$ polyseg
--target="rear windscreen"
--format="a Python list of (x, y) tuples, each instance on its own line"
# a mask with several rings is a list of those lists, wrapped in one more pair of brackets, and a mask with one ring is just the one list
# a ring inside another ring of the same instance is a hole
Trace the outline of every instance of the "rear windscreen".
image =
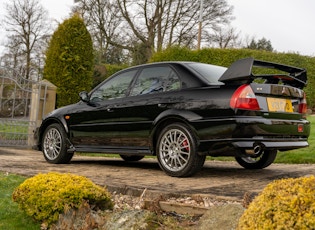
[(226, 70), (227, 68), (219, 66), (201, 63), (189, 63), (188, 65), (192, 71), (196, 72), (205, 80), (210, 84), (223, 84), (223, 83), (218, 81), (218, 80)]

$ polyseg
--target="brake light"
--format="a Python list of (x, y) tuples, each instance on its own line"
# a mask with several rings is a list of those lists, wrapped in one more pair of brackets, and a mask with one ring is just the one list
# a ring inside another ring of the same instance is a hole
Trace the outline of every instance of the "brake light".
[(240, 86), (234, 93), (230, 101), (230, 105), (232, 109), (237, 109), (256, 110), (260, 110), (260, 108), (256, 97), (250, 85), (245, 84), (245, 85)]
[(299, 106), (299, 113), (304, 114), (308, 113), (307, 112), (307, 106), (306, 95), (304, 92), (303, 98), (300, 103)]

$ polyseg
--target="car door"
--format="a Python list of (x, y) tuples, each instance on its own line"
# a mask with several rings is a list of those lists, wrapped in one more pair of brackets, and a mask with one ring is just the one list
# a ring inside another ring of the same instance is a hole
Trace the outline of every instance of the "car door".
[(78, 150), (81, 148), (88, 148), (97, 151), (105, 151), (105, 148), (109, 150), (116, 146), (120, 146), (121, 143), (120, 138), (121, 124), (120, 119), (124, 113), (124, 104), (123, 99), (128, 91), (130, 85), (137, 71), (138, 70), (131, 70), (119, 74), (106, 81), (91, 92), (89, 96), (89, 102), (85, 103), (81, 102), (82, 106), (79, 110), (74, 111), (69, 122), (70, 130), (70, 137), (72, 142)]
[(181, 83), (179, 77), (171, 66), (166, 64), (159, 64), (161, 65), (153, 66), (143, 67), (139, 73), (131, 90), (129, 96), (123, 99), (124, 103), (124, 113), (121, 118), (122, 131), (121, 136), (123, 146), (135, 147), (139, 150), (148, 151), (150, 147), (149, 139), (150, 131), (152, 128), (152, 123), (159, 114), (168, 109), (166, 104), (172, 101), (172, 92), (181, 89)]

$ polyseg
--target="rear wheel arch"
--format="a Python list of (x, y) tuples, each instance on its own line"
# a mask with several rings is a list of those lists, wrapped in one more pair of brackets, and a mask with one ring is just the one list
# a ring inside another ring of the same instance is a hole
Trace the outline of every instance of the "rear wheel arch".
[(151, 142), (154, 153), (153, 155), (156, 155), (156, 147), (158, 140), (160, 134), (165, 127), (172, 124), (177, 123), (179, 123), (188, 126), (193, 133), (197, 141), (197, 142), (199, 146), (199, 139), (195, 130), (189, 123), (189, 121), (182, 117), (172, 116), (168, 116), (170, 117), (166, 117), (156, 123), (154, 127), (150, 136), (151, 136)]
[(198, 144), (197, 138), (194, 132), (190, 127), (192, 127), (182, 122), (172, 122), (163, 127), (156, 140), (156, 144), (155, 148), (160, 168), (167, 174), (171, 176), (178, 177), (185, 177), (193, 175), (201, 169), (205, 161), (206, 155), (198, 155)]

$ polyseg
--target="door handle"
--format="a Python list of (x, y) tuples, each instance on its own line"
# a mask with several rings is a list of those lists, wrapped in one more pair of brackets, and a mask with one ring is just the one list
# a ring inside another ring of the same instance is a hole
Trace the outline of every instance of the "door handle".
[(111, 108), (107, 108), (107, 112), (113, 112), (115, 111)]

